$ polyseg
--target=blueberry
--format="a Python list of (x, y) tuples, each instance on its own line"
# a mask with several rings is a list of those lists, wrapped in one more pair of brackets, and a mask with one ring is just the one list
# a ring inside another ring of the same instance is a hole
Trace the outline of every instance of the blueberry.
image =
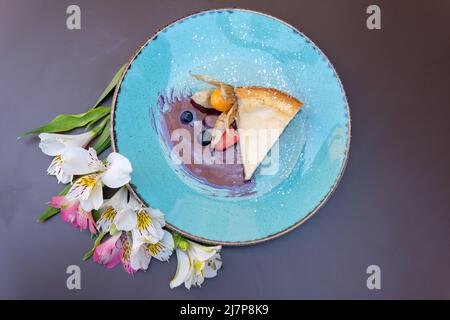
[(236, 121), (233, 121), (232, 126), (233, 129), (236, 130), (237, 130), (237, 126)]
[(185, 110), (187, 111), (183, 111), (180, 116), (180, 121), (183, 123), (188, 124), (193, 121), (193, 115), (191, 111)]
[(202, 146), (206, 146), (211, 143), (212, 138), (211, 135), (211, 130), (207, 129), (208, 130), (202, 130), (201, 137), (201, 142)]

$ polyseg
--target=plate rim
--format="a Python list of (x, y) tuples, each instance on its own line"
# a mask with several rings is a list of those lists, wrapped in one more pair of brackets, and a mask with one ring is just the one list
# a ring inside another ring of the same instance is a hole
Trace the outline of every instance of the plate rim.
[[(347, 124), (348, 139), (344, 155), (344, 160), (340, 169), (339, 174), (326, 194), (314, 208), (308, 214), (292, 225), (278, 232), (257, 239), (241, 241), (224, 241), (208, 239), (203, 237), (193, 235), (178, 228), (166, 221), (166, 227), (170, 230), (175, 232), (191, 240), (207, 244), (229, 246), (241, 246), (252, 245), (268, 241), (279, 237), (299, 227), (313, 216), (317, 211), (323, 207), (335, 191), (341, 180), (346, 170), (350, 152), (350, 147), (352, 136), (352, 122), (350, 106), (346, 92), (341, 79), (338, 74), (333, 64), (326, 54), (321, 50), (319, 46), (306, 35), (295, 27), (283, 20), (266, 13), (255, 10), (238, 7), (226, 7), (222, 8), (208, 9), (194, 12), (174, 20), (158, 30), (152, 35), (145, 39), (141, 45), (140, 44), (128, 60), (114, 91), (110, 114), (110, 133), (111, 147), (114, 153), (118, 151), (115, 129), (115, 111), (117, 103), (117, 98), (120, 92), (122, 82), (130, 67), (133, 62), (147, 45), (149, 43), (157, 37), (160, 33), (174, 25), (184, 20), (194, 16), (210, 12), (233, 11), (242, 11), (262, 15), (278, 21), (287, 26), (302, 36), (315, 46), (315, 47), (327, 60), (335, 78), (337, 79), (341, 89), (344, 94), (348, 117), (348, 126)], [(135, 186), (130, 181), (126, 186), (130, 193), (143, 205), (149, 207), (146, 201), (140, 195), (137, 191)]]

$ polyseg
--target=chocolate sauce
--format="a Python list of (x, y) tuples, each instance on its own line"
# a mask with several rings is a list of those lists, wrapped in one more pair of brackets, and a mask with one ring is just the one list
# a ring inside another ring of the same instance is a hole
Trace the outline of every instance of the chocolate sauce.
[[(218, 111), (204, 108), (194, 102), (188, 97), (183, 97), (169, 99), (161, 97), (160, 100), (165, 104), (164, 108), (160, 108), (162, 115), (161, 119), (164, 137), (162, 138), (170, 150), (175, 150), (183, 159), (181, 166), (187, 174), (196, 179), (213, 187), (231, 190), (233, 195), (243, 194), (247, 194), (253, 190), (254, 184), (253, 180), (247, 181), (244, 180), (244, 173), (239, 150), (239, 143), (223, 151), (216, 151), (211, 149), (210, 145), (202, 146), (201, 134), (209, 128), (204, 122), (205, 116), (220, 115)], [(180, 119), (180, 115), (187, 110), (192, 112), (194, 120), (190, 123), (183, 123)], [(191, 150), (184, 154), (187, 149)]]

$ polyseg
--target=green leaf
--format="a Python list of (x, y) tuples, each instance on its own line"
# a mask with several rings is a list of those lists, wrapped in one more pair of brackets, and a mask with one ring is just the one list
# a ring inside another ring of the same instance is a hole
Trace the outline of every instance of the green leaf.
[(98, 221), (100, 219), (101, 215), (100, 210), (95, 210), (95, 209), (91, 211), (94, 221)]
[(92, 130), (94, 134), (94, 138), (99, 136), (103, 131), (105, 127), (109, 122), (110, 116), (108, 115), (95, 127)]
[[(60, 212), (60, 209), (49, 206), (47, 206), (47, 207), (45, 210), (38, 219), (38, 222), (43, 222), (52, 217)], [(67, 194), (71, 187), (71, 184), (67, 184), (63, 190), (59, 193), (59, 196), (62, 196)]]
[(111, 91), (115, 88), (119, 81), (121, 76), (125, 69), (127, 65), (128, 64), (124, 64), (115, 75), (111, 81), (107, 86), (100, 96), (95, 104), (92, 108), (94, 109), (95, 108), (108, 96)]
[(96, 151), (98, 155), (105, 151), (107, 149), (111, 146), (110, 133), (110, 124), (109, 120), (110, 116), (106, 117), (104, 121), (107, 121), (100, 135), (93, 146), (93, 147)]
[(95, 249), (101, 242), (104, 237), (107, 233), (103, 232), (100, 232), (94, 243), (93, 247), (83, 256), (83, 261), (87, 261), (93, 254)]
[(31, 134), (48, 133), (52, 133), (69, 131), (73, 129), (85, 126), (89, 123), (93, 123), (99, 120), (105, 116), (110, 113), (111, 107), (107, 106), (100, 106), (85, 113), (74, 115), (59, 115), (52, 120), (48, 123), (36, 129), (30, 131), (26, 133), (19, 137), (19, 139)]
[(95, 124), (98, 120), (94, 120), (90, 122), (85, 126), (85, 129), (86, 131), (90, 129), (91, 126)]

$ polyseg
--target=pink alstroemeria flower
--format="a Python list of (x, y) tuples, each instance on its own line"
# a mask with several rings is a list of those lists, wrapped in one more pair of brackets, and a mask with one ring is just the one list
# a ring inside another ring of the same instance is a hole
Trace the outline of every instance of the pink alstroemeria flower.
[(131, 246), (132, 246), (130, 237), (126, 234), (122, 239), (123, 249), (121, 255), (121, 261), (124, 269), (128, 274), (133, 275), (138, 270), (133, 269), (131, 266), (131, 260), (130, 262), (131, 254)]
[(64, 196), (57, 196), (53, 197), (49, 203), (49, 206), (61, 209), (61, 216), (62, 220), (71, 223), (73, 227), (79, 228), (83, 230), (89, 229), (92, 234), (96, 234), (97, 232), (95, 222), (92, 216), (91, 212), (83, 210), (80, 206), (79, 200), (70, 201)]
[[(104, 265), (108, 268), (113, 268), (121, 262), (124, 269), (128, 274), (133, 275), (140, 269), (146, 270), (150, 261), (149, 257), (147, 260), (143, 257), (137, 256), (132, 251), (132, 240), (129, 233), (119, 232), (95, 248), (93, 257), (94, 261)], [(145, 264), (146, 263), (141, 261), (147, 261), (146, 265), (143, 269), (138, 262)]]
[(104, 265), (109, 269), (114, 267), (121, 262), (123, 253), (123, 248), (121, 238), (121, 231), (115, 235), (111, 237), (96, 247), (94, 251), (93, 258), (94, 262)]

